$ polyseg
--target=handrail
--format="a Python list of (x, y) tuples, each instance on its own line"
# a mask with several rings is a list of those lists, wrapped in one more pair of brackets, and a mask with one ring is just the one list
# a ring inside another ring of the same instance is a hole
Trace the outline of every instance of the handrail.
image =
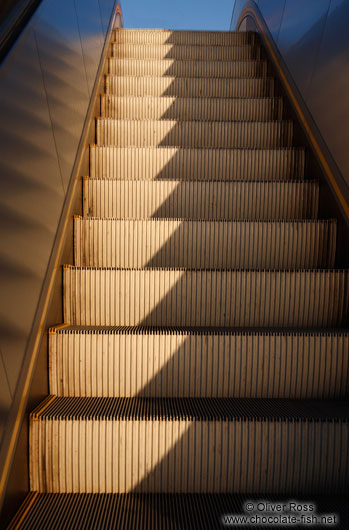
[(40, 4), (42, 0), (20, 0), (11, 8), (9, 10), (3, 21), (0, 21), (0, 62), (3, 60), (30, 19)]
[(349, 211), (348, 190), (344, 178), (327, 146), (294, 81), (276, 45), (262, 14), (257, 5), (253, 0), (248, 0), (242, 10), (237, 21), (236, 29), (239, 30), (242, 24), (246, 18), (250, 17), (257, 27), (270, 59), (278, 74), (281, 82), (288, 96), (307, 137), (315, 153), (332, 189), (343, 214), (346, 223), (349, 223)]

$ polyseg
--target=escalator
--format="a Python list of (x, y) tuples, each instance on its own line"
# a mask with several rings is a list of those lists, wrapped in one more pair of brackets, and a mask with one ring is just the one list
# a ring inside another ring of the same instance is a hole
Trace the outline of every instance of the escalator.
[(349, 472), (348, 437), (348, 271), (343, 260), (343, 220), (322, 215), (323, 184), (319, 175), (310, 172), (309, 147), (300, 141), (299, 126), (292, 116), (260, 37), (254, 32), (211, 32), (116, 29), (113, 38), (94, 142), (89, 148), (89, 175), (82, 178), (81, 215), (74, 215), (73, 260), (63, 266), (63, 322), (49, 329), (49, 395), (32, 410), (29, 420), (30, 491), (10, 525), (9, 529), (150, 528), (219, 528), (248, 524), (223, 518), (231, 514), (254, 517), (261, 527), (271, 514), (264, 505), (284, 505), (281, 516), (313, 517), (317, 528), (326, 527), (325, 517), (335, 517), (336, 528), (347, 528), (346, 500)]

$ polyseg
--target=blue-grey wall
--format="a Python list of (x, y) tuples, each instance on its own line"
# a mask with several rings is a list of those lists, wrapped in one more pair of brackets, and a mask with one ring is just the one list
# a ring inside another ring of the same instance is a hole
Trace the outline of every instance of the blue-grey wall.
[(114, 8), (115, 0), (43, 0), (41, 4), (0, 68), (0, 304), (0, 440), (11, 407), (49, 260), (77, 150), (108, 27)]
[[(282, 57), (286, 64), (321, 134), (341, 172), (349, 189), (349, 152), (348, 148), (349, 126), (349, 0), (254, 0), (262, 14)], [(246, 0), (236, 0), (231, 26), (231, 30), (235, 29)]]

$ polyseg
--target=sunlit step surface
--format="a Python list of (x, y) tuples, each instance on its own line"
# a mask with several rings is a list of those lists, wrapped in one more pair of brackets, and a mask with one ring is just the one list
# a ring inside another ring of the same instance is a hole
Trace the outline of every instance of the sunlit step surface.
[(113, 36), (114, 43), (152, 44), (162, 44), (197, 45), (212, 46), (210, 45), (228, 46), (232, 46), (248, 44), (254, 44), (258, 36), (253, 32), (238, 32), (190, 31), (167, 30), (161, 29), (116, 29)]
[(90, 146), (90, 177), (95, 178), (118, 178), (124, 180), (155, 180), (170, 179), (187, 181), (188, 180), (225, 180), (229, 181), (238, 180), (279, 180), (300, 179), (304, 178), (305, 152), (303, 148), (245, 149), (186, 148), (164, 147), (129, 147), (121, 148), (110, 146)]
[(294, 327), (298, 328), (321, 327), (342, 327), (348, 315), (348, 271), (338, 270), (291, 271), (226, 271), (171, 269), (130, 270), (106, 268), (84, 268), (65, 266), (64, 271), (64, 321), (76, 325), (109, 325), (132, 326), (136, 325), (169, 326), (276, 327)]
[(249, 44), (245, 45), (219, 46), (192, 45), (164, 44), (161, 45), (151, 44), (145, 46), (141, 44), (119, 43), (114, 43), (112, 46), (112, 57), (116, 58), (155, 59), (200, 60), (205, 60), (226, 61), (235, 60), (239, 61), (243, 60), (260, 59), (261, 52), (259, 46)]
[(169, 220), (142, 220), (92, 219), (77, 217), (74, 220), (74, 246), (75, 266), (133, 268), (169, 267), (195, 269), (305, 269), (333, 267), (334, 263), (336, 243), (336, 223), (332, 221), (234, 221), (193, 221), (177, 219)]
[[(30, 488), (42, 492), (70, 492), (117, 493), (132, 492), (263, 493), (293, 493), (296, 487), (298, 493), (343, 493), (349, 484), (348, 429), (348, 408), (346, 402), (332, 401), (207, 399), (87, 398), (57, 398), (40, 405), (30, 416), (30, 449), (31, 459)], [(265, 469), (274, 469), (276, 473), (265, 473)]]
[(83, 178), (83, 216), (129, 219), (165, 218), (235, 220), (257, 219), (264, 220), (317, 218), (319, 186), (316, 181), (258, 181), (251, 182), (195, 181), (164, 180), (154, 181), (130, 181), (111, 179), (97, 179)]
[(211, 77), (215, 78), (254, 77), (265, 77), (267, 74), (267, 61), (198, 61), (167, 59), (132, 59), (110, 58), (108, 64), (110, 74), (126, 76), (155, 76), (192, 77), (200, 77), (204, 78)]
[(139, 77), (107, 75), (105, 79), (105, 90), (106, 94), (121, 96), (164, 96), (187, 97), (195, 98), (200, 97), (229, 98), (254, 97), (270, 97), (274, 96), (275, 82), (273, 78), (240, 78), (228, 79), (220, 78), (216, 79), (208, 78), (204, 80), (200, 78), (158, 77)]
[(262, 148), (291, 147), (293, 140), (293, 121), (253, 122), (207, 122), (168, 120), (117, 120), (109, 118), (97, 118), (96, 139), (98, 145), (111, 145), (121, 147), (129, 147), (134, 146), (141, 147), (158, 146), (206, 148)]
[(229, 99), (209, 97), (183, 98), (159, 96), (159, 97), (148, 96), (142, 97), (128, 96), (101, 95), (101, 116), (122, 119), (149, 119), (153, 120), (168, 119), (207, 121), (250, 121), (255, 120), (259, 121), (278, 120), (282, 118), (283, 102), (282, 98), (233, 98)]
[(219, 328), (203, 328), (95, 327), (69, 327), (64, 329), (51, 329), (49, 337), (50, 373), (50, 388), (52, 393), (60, 396), (93, 397), (196, 397), (272, 398), (311, 399), (346, 398), (349, 393), (349, 374), (348, 370), (349, 332), (340, 330), (336, 332), (320, 331), (307, 332), (263, 331), (241, 331)]

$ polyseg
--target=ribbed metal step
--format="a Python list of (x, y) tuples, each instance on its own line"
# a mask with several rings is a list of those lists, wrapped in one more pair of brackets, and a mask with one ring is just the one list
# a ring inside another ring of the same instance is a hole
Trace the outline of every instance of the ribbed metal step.
[(267, 61), (198, 61), (167, 59), (141, 59), (132, 59), (110, 58), (108, 63), (109, 69), (109, 73), (114, 75), (143, 77), (141, 76), (154, 76), (159, 77), (164, 76), (181, 77), (224, 78), (245, 77), (249, 78), (254, 77), (265, 77), (267, 74)]
[(337, 422), (349, 422), (349, 403), (344, 400), (311, 400), (267, 399), (201, 398), (109, 398), (72, 398), (49, 396), (30, 414), (32, 424), (40, 420), (52, 420), (56, 419), (69, 420), (109, 420), (140, 421), (144, 420), (153, 421), (174, 421), (178, 420), (215, 422), (220, 421), (279, 420), (310, 420), (318, 422), (325, 422), (331, 419)]
[(275, 82), (273, 78), (240, 78), (228, 79), (220, 78), (216, 79), (208, 78), (203, 82), (203, 79), (199, 78), (161, 77), (134, 77), (107, 75), (105, 81), (105, 91), (107, 95), (128, 96), (169, 96), (198, 98), (203, 97), (226, 98), (242, 98), (270, 97), (274, 96)]
[(300, 179), (304, 178), (305, 151), (301, 148), (249, 149), (191, 149), (163, 147), (133, 148), (120, 148), (109, 146), (90, 146), (90, 177), (95, 178), (118, 178), (124, 180), (160, 180), (165, 179), (186, 180), (225, 180), (229, 181), (238, 180), (277, 180)]
[(194, 221), (177, 219), (149, 220), (86, 219), (77, 217), (74, 221), (74, 246), (75, 266), (130, 268), (165, 267), (196, 269), (276, 269), (281, 270), (325, 268), (334, 266), (336, 242), (336, 221)]
[(139, 59), (162, 59), (191, 60), (196, 61), (200, 60), (229, 61), (258, 60), (261, 56), (261, 51), (260, 46), (248, 44), (244, 45), (221, 46), (191, 45), (167, 44), (158, 45), (152, 44), (145, 46), (141, 44), (119, 43), (114, 43), (112, 46), (112, 57), (126, 59), (130, 58)]
[[(98, 530), (133, 530), (137, 529), (150, 530), (202, 530), (206, 528), (213, 530), (222, 530), (224, 521), (234, 521), (228, 517), (223, 519), (227, 515), (251, 515), (246, 508), (246, 504), (251, 501), (257, 506), (260, 499), (253, 495), (209, 494), (49, 494), (30, 493), (26, 498), (17, 516), (8, 530), (37, 530), (41, 527), (56, 530), (79, 530), (83, 529)], [(302, 499), (292, 505), (289, 498), (281, 495), (273, 496), (268, 495), (260, 506), (260, 511), (264, 504), (286, 506), (284, 514), (305, 518), (309, 516), (307, 511), (299, 514), (295, 505), (312, 507), (311, 513), (320, 520), (316, 527), (328, 529), (329, 524), (325, 524), (325, 519), (320, 519), (326, 514), (333, 514), (336, 522), (335, 530), (348, 530), (349, 524), (348, 503), (347, 498), (336, 497), (302, 496)], [(274, 516), (270, 513), (259, 511), (260, 518)], [(256, 529), (266, 528), (254, 525)]]
[(154, 29), (137, 30), (133, 29), (116, 29), (113, 38), (115, 43), (151, 44), (167, 44), (217, 46), (233, 46), (247, 44), (254, 44), (257, 37), (254, 32), (233, 32), (193, 31)]
[[(313, 493), (344, 493), (349, 484), (348, 429), (348, 407), (345, 401), (333, 401), (205, 399), (89, 398), (57, 398), (40, 405), (30, 416), (30, 455), (31, 461), (30, 484), (32, 489), (42, 492), (103, 493), (145, 492), (250, 493)], [(265, 473), (265, 469), (273, 469), (275, 473)]]
[(165, 120), (117, 120), (110, 118), (101, 118), (97, 120), (96, 137), (96, 143), (100, 145), (112, 145), (120, 147), (154, 147), (159, 146), (205, 148), (262, 148), (291, 147), (293, 139), (293, 121), (253, 122), (208, 122)]
[(168, 119), (210, 121), (254, 121), (276, 120), (282, 118), (283, 103), (282, 98), (234, 98), (228, 99), (212, 97), (208, 98), (200, 97), (196, 98), (158, 97), (147, 96), (143, 97), (125, 96), (101, 95), (101, 116), (122, 119)]
[(201, 326), (250, 327), (339, 327), (344, 325), (348, 310), (348, 271), (334, 270), (311, 271), (206, 271), (176, 269), (122, 270), (64, 267), (64, 322), (80, 325), (114, 325)]
[(69, 327), (61, 330), (52, 329), (49, 336), (50, 368), (50, 388), (52, 393), (61, 396), (118, 397), (207, 397), (319, 399), (346, 398), (349, 394), (349, 374), (348, 370), (349, 332), (307, 332), (240, 331), (217, 328), (205, 329), (171, 328), (109, 328)]
[(313, 181), (267, 182), (224, 182), (220, 181), (206, 182), (170, 180), (154, 181), (127, 181), (108, 179), (97, 179), (83, 178), (83, 215), (94, 217), (141, 219), (152, 218), (215, 219), (234, 219), (238, 220), (253, 219), (267, 220), (317, 218), (319, 188), (318, 183)]

